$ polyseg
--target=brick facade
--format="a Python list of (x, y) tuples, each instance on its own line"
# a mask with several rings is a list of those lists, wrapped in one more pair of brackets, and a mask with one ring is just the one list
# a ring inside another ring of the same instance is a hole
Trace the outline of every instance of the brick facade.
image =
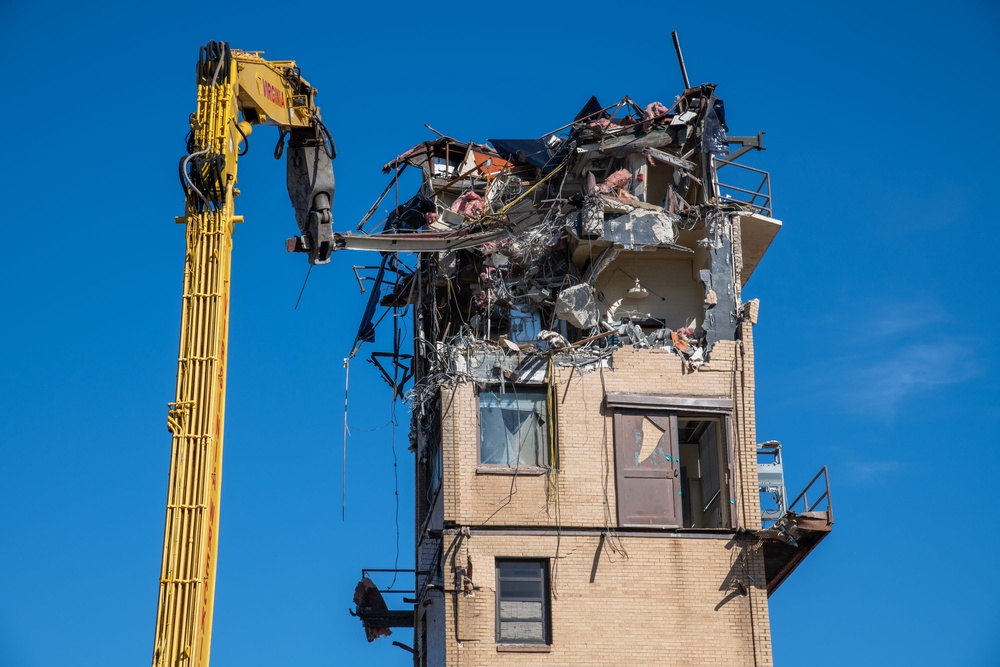
[[(587, 370), (554, 364), (550, 381), (555, 389), (558, 470), (513, 475), (479, 466), (479, 410), (475, 384), (467, 382), (443, 389), (441, 406), (442, 487), (424, 517), (418, 517), (417, 569), (432, 571), (417, 581), (427, 586), (417, 612), (417, 665), (426, 640), (426, 665), (471, 665), (516, 664), (561, 665), (772, 665), (763, 561), (756, 537), (733, 529), (695, 530), (618, 527), (613, 410), (604, 399), (612, 392), (727, 400), (732, 481), (732, 511), (740, 529), (760, 529), (760, 509), (756, 470), (752, 325), (744, 320), (737, 340), (716, 343), (708, 363), (696, 372), (685, 369), (680, 358), (668, 350), (622, 347), (613, 354), (607, 367)], [(543, 646), (497, 644), (496, 562), (497, 558), (536, 558), (548, 563), (551, 644)]]

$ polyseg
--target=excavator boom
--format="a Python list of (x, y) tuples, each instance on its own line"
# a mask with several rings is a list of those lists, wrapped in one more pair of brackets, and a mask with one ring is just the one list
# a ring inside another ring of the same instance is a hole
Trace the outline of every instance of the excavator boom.
[(187, 153), (179, 163), (186, 198), (185, 215), (176, 221), (186, 225), (186, 247), (176, 394), (168, 409), (167, 423), (172, 439), (163, 550), (153, 656), (153, 666), (202, 667), (209, 665), (218, 548), (232, 249), (233, 227), (243, 219), (234, 213), (238, 158), (254, 125), (275, 125), (288, 135), (287, 184), (300, 234), (288, 246), (307, 253), (311, 264), (327, 263), (334, 248), (331, 211), (334, 189), (332, 162), (336, 151), (315, 104), (315, 91), (300, 75), (294, 61), (266, 61), (257, 53), (231, 50), (227, 43), (211, 42), (202, 48), (196, 72), (198, 88), (197, 108), (192, 117)]

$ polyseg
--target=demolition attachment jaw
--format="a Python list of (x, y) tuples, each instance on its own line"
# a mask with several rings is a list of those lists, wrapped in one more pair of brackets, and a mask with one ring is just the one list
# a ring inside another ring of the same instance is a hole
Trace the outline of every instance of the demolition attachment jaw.
[(323, 130), (322, 122), (318, 122), (314, 127), (296, 128), (290, 131), (286, 169), (287, 188), (301, 236), (286, 240), (286, 250), (293, 252), (307, 252), (310, 265), (328, 263), (335, 246), (331, 210), (335, 188), (332, 162), (336, 154), (332, 140)]

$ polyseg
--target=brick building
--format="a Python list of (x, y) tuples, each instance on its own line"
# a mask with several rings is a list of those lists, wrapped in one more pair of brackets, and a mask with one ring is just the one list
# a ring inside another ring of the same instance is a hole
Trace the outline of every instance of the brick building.
[(743, 288), (782, 223), (772, 217), (768, 175), (737, 162), (761, 137), (727, 137), (725, 109), (712, 84), (686, 89), (670, 109), (656, 102), (641, 108), (628, 98), (606, 108), (592, 98), (563, 132), (528, 140), (492, 139), (482, 146), (444, 138), (419, 145), (386, 165), (386, 173), (415, 166), (423, 172), (421, 191), (391, 215), (376, 238), (417, 254), (417, 266), (408, 272), (387, 252), (358, 340), (369, 340), (377, 307), (413, 308), (413, 358), (394, 350), (393, 362), (413, 376), (411, 444), (416, 458), (416, 583), (412, 611), (388, 611), (380, 598), (355, 597), (370, 639), (389, 626), (414, 626), (413, 658), (416, 665), (772, 665), (767, 597), (832, 527), (828, 490), (786, 502), (778, 443), (759, 448), (755, 423), (753, 334), (758, 302), (743, 300)]

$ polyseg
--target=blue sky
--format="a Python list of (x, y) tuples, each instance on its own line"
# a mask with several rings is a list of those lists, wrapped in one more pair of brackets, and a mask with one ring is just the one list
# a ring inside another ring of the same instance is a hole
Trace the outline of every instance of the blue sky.
[[(773, 3), (619, 4), (308, 5), (169, 3), (6, 3), (0, 4), (0, 48), (8, 65), (3, 97), (9, 120), (2, 171), (7, 240), (0, 248), (6, 317), (0, 338), (6, 356), (0, 390), (0, 570), (0, 664), (21, 667), (66, 664), (140, 665), (151, 658), (170, 440), (165, 427), (166, 403), (173, 398), (183, 257), (182, 198), (176, 167), (195, 100), (194, 67), (200, 45), (213, 38), (276, 59), (296, 59), (313, 85), (338, 145), (335, 228), (352, 229), (385, 185), (380, 165), (430, 135), (423, 123), (461, 139), (538, 136), (569, 121), (587, 98), (671, 101), (681, 88), (669, 32), (679, 30), (692, 80), (717, 82), (733, 134), (766, 133), (766, 151), (749, 158), (771, 172), (776, 214), (786, 225), (744, 291), (762, 302), (756, 334), (758, 438), (783, 441), (789, 489), (798, 489), (824, 464), (830, 466), (837, 523), (834, 532), (769, 601), (777, 665), (999, 665), (1000, 603), (993, 591), (1000, 398), (993, 282), (1000, 236), (992, 207), (1000, 170), (988, 148), (999, 103), (1000, 10), (990, 2), (844, 3), (810, 6)], [(402, 406), (392, 427), (389, 389), (360, 357), (351, 366), (346, 519), (341, 519), (344, 368), (363, 304), (350, 267), (373, 258), (343, 254), (313, 272), (298, 311), (293, 308), (307, 268), (302, 257), (283, 252), (295, 226), (284, 190), (284, 166), (270, 158), (276, 134), (262, 127), (241, 164), (234, 276), (220, 565), (213, 651), (214, 664), (407, 664), (408, 655), (383, 639), (369, 646), (347, 610), (362, 567), (393, 567), (396, 542), (392, 441), (399, 459), (400, 567), (412, 565), (412, 464)]]

